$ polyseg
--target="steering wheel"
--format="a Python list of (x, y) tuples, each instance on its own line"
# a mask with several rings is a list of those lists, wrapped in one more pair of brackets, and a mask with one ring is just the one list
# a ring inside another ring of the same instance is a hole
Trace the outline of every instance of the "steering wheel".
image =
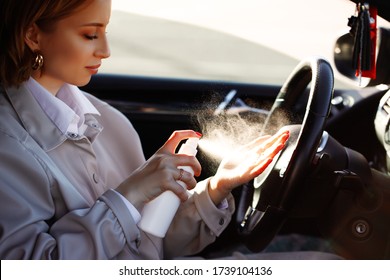
[[(310, 57), (300, 62), (290, 75), (282, 87), (272, 107), (263, 127), (263, 134), (272, 134), (281, 129), (290, 131), (290, 137), (284, 150), (277, 155), (272, 163), (260, 176), (255, 179), (250, 187), (244, 185), (237, 210), (237, 221), (240, 231), (244, 236), (247, 247), (253, 251), (260, 251), (273, 239), (285, 222), (304, 184), (305, 177), (309, 174), (311, 165), (322, 137), (325, 124), (330, 111), (331, 102), (333, 95), (334, 78), (331, 65), (324, 58)], [(303, 97), (308, 84), (311, 84), (303, 119), (301, 124), (294, 124), (291, 113), (299, 98)]]

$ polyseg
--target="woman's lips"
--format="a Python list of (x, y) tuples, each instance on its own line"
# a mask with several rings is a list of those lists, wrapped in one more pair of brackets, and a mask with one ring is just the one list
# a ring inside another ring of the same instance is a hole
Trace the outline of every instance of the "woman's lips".
[(87, 66), (86, 69), (87, 69), (92, 73), (90, 74), (95, 74), (97, 73), (99, 68), (101, 65), (102, 64), (97, 64), (99, 65)]

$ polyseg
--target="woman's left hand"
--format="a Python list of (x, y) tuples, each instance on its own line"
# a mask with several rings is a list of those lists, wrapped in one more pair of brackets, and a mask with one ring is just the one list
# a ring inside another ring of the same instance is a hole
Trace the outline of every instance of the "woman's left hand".
[(272, 136), (262, 136), (241, 147), (234, 152), (223, 159), (215, 175), (210, 179), (209, 192), (212, 201), (217, 205), (236, 187), (248, 182), (262, 173), (272, 161), (275, 156), (284, 148), (285, 143), (289, 137), (289, 131), (282, 131)]

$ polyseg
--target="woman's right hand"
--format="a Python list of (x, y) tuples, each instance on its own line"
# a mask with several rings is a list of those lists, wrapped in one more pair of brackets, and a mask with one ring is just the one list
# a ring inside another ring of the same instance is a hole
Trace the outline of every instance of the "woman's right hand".
[[(137, 169), (123, 182), (115, 189), (126, 198), (141, 212), (144, 205), (165, 191), (169, 190), (173, 192), (184, 202), (187, 198), (187, 193), (176, 181), (179, 179), (187, 185), (187, 189), (192, 189), (197, 183), (194, 177), (200, 175), (201, 167), (195, 156), (175, 154), (176, 149), (182, 140), (192, 137), (201, 138), (200, 134), (191, 130), (175, 131), (162, 147), (150, 158), (141, 166)], [(194, 176), (190, 173), (183, 170), (178, 169), (178, 166), (191, 166), (194, 172)]]

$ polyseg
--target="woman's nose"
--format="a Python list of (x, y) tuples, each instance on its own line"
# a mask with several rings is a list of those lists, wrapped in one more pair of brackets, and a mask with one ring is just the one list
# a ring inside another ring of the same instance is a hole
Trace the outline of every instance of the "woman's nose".
[(100, 43), (97, 48), (95, 52), (95, 55), (98, 57), (103, 58), (101, 59), (107, 58), (111, 55), (109, 44), (106, 36), (104, 36), (100, 42)]

